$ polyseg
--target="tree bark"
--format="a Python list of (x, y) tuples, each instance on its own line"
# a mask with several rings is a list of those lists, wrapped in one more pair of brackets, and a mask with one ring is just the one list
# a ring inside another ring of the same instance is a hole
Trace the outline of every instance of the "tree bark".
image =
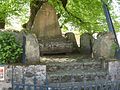
[(29, 20), (25, 25), (24, 23), (23, 27), (29, 30), (31, 30), (32, 24), (33, 26), (34, 19), (38, 11), (41, 7), (44, 2), (47, 2), (45, 1), (38, 0), (34, 0), (30, 2), (30, 16)]
[(0, 19), (0, 29), (4, 29), (5, 27), (5, 19)]
[(62, 3), (64, 8), (66, 8), (66, 7), (68, 0), (61, 0)]

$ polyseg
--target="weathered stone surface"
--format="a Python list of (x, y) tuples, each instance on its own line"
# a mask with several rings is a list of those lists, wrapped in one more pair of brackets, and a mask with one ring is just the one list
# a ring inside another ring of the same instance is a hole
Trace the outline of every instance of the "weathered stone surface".
[(72, 42), (68, 41), (66, 41), (66, 39), (62, 37), (62, 35), (59, 25), (57, 15), (55, 10), (52, 6), (47, 3), (44, 3), (40, 9), (37, 13), (35, 18), (34, 21), (32, 28), (32, 30), (36, 35), (39, 41), (40, 49), (40, 53), (43, 54), (50, 54), (63, 53), (67, 53), (72, 52), (73, 44)]
[(25, 45), (26, 51), (26, 57), (28, 64), (30, 62), (31, 63), (38, 62), (40, 60), (40, 56), (39, 47), (38, 41), (35, 35), (33, 34), (30, 34), (26, 35), (26, 47)]
[(65, 53), (69, 53), (73, 51), (73, 43), (69, 41), (66, 41), (65, 38), (61, 37), (62, 38), (57, 38), (49, 39), (45, 40), (47, 39), (43, 40), (41, 40), (39, 41), (40, 49), (40, 54), (56, 54)]
[(95, 40), (93, 47), (93, 56), (96, 58), (102, 57), (103, 58), (114, 58), (115, 54), (115, 52), (118, 46), (115, 41), (115, 37), (113, 33), (111, 32), (105, 32), (107, 33), (104, 32), (102, 33), (97, 37), (99, 38)]
[[(44, 65), (36, 65), (22, 66), (19, 65), (15, 66), (11, 66), (10, 64), (10, 66), (6, 68), (5, 75), (5, 79), (7, 80), (8, 78), (11, 83), (12, 79), (12, 74), (13, 76), (13, 79), (15, 83), (17, 83), (21, 84), (24, 77), (24, 79), (26, 84), (33, 85), (34, 85), (34, 79), (36, 76), (36, 84), (39, 85), (45, 84), (46, 76), (46, 66)], [(12, 73), (12, 68), (13, 70), (13, 75)], [(34, 90), (33, 88), (32, 90)]]
[(13, 32), (13, 33), (15, 36), (16, 40), (22, 44), (23, 42), (23, 36), (25, 36), (25, 33), (21, 32)]
[(40, 9), (37, 13), (35, 18), (34, 21), (32, 28), (32, 30), (40, 40), (41, 39), (43, 38), (43, 39), (47, 38), (56, 37), (61, 37), (62, 36), (58, 21), (58, 20), (55, 9), (50, 5), (48, 3), (44, 3)]
[(109, 73), (110, 77), (111, 75), (111, 79), (112, 81), (116, 80), (120, 80), (120, 62), (118, 61), (112, 61), (108, 63)]
[(65, 35), (66, 40), (72, 42), (73, 44), (73, 51), (77, 51), (78, 47), (75, 36), (73, 32), (67, 32)]
[(80, 37), (80, 52), (83, 54), (91, 54), (92, 52), (92, 48), (94, 39), (92, 35), (88, 33), (83, 33)]

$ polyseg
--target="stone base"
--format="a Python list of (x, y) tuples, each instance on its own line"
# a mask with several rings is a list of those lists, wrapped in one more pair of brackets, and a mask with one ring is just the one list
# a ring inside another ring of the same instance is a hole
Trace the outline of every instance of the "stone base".
[(58, 63), (48, 64), (47, 67), (48, 79), (49, 83), (66, 83), (74, 81), (75, 82), (83, 82), (84, 80), (89, 81), (95, 81), (97, 77), (100, 80), (105, 80), (107, 75), (107, 71), (106, 69), (108, 68), (104, 68), (100, 61), (97, 61), (87, 62), (84, 60), (83, 62), (79, 62), (65, 63)]
[(73, 50), (73, 43), (64, 39), (65, 38), (53, 38), (55, 39), (51, 39), (39, 40), (40, 49), (40, 53), (41, 55), (46, 54), (56, 54), (67, 53), (71, 53)]

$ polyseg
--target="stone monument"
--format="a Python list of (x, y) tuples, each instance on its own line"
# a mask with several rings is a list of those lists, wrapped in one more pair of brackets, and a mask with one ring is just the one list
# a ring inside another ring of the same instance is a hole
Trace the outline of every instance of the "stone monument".
[(38, 11), (34, 20), (33, 27), (32, 25), (32, 30), (36, 35), (38, 38), (39, 39), (45, 39), (57, 37), (62, 37), (62, 35), (59, 25), (58, 20), (55, 9), (50, 5), (48, 3), (44, 3), (40, 9)]
[(37, 39), (35, 35), (36, 34), (29, 34), (27, 35), (26, 36), (26, 47), (25, 45), (26, 53), (26, 57), (27, 63), (32, 63), (39, 62), (40, 61), (40, 57), (39, 44)]
[(93, 47), (93, 56), (96, 58), (100, 58), (98, 57), (105, 58), (114, 58), (116, 50), (118, 47), (117, 43), (115, 41), (115, 37), (113, 33), (111, 32), (104, 32), (102, 33), (101, 33), (95, 41)]
[(55, 9), (48, 3), (44, 3), (37, 13), (35, 18), (34, 21), (32, 28), (32, 32), (35, 33), (39, 41), (40, 49), (40, 53), (43, 54), (48, 54), (63, 53), (67, 53), (72, 52), (72, 47), (73, 43), (69, 41), (68, 41), (63, 37), (62, 36), (62, 35), (58, 21), (57, 15)]

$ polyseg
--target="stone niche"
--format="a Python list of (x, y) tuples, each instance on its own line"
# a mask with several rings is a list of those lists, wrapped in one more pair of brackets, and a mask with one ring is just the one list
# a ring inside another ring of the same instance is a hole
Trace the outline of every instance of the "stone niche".
[(63, 37), (62, 36), (62, 35), (58, 21), (57, 15), (55, 9), (48, 3), (44, 3), (37, 13), (35, 18), (34, 21), (32, 28), (32, 32), (35, 33), (38, 39), (40, 48), (40, 53), (43, 54), (47, 54), (62, 53), (67, 53), (72, 52), (73, 44), (72, 42), (68, 41)]
[(115, 37), (113, 33), (111, 32), (105, 32), (98, 34), (98, 38), (95, 40), (93, 47), (93, 56), (96, 58), (107, 58), (105, 59), (110, 58), (114, 58), (115, 56), (116, 48), (117, 50), (118, 46), (116, 42), (115, 41)]

